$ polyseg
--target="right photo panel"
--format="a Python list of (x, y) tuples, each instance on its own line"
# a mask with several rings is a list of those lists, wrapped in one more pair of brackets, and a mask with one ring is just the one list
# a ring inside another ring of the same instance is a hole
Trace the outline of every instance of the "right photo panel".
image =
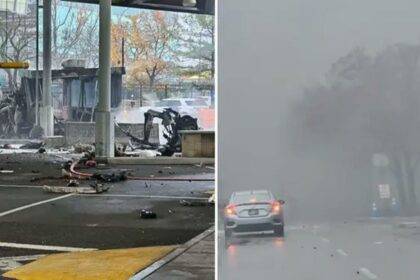
[(220, 0), (218, 4), (217, 70), (218, 104), (218, 146), (217, 269), (218, 279), (350, 280), (393, 279), (420, 280), (420, 207), (420, 2), (413, 0), (265, 0)]

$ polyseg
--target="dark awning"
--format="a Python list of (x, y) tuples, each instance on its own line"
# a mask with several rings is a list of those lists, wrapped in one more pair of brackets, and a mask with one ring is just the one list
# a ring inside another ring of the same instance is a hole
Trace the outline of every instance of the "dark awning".
[[(112, 0), (112, 5), (116, 6), (136, 8), (147, 9), (159, 10), (180, 12), (193, 13), (205, 14), (214, 15), (214, 10), (215, 0)], [(63, 1), (86, 3), (99, 4), (99, 0), (65, 0)]]

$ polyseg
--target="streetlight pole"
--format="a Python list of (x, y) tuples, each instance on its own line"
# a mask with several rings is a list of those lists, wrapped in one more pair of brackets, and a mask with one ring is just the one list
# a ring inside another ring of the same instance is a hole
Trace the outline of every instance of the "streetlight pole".
[(38, 126), (39, 124), (39, 112), (38, 114), (39, 108), (39, 58), (39, 0), (36, 0), (36, 54), (35, 56), (36, 60), (35, 87), (35, 125)]

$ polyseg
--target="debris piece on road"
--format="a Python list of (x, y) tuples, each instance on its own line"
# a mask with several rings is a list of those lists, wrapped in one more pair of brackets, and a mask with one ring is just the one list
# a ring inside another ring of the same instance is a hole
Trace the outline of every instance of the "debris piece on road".
[(68, 184), (66, 185), (69, 187), (75, 187), (79, 186), (79, 182), (76, 180), (70, 180)]
[(97, 166), (97, 162), (94, 160), (88, 160), (85, 162), (85, 166), (90, 167), (92, 168)]
[(45, 153), (46, 153), (46, 149), (43, 147), (42, 147), (38, 149), (38, 153), (42, 154)]
[(20, 149), (39, 149), (44, 146), (44, 143), (42, 142), (29, 142), (25, 144), (21, 146), (20, 145)]
[(0, 148), (7, 149), (13, 149), (12, 145), (10, 144), (5, 144)]
[(91, 178), (96, 179), (99, 181), (104, 182), (113, 183), (127, 180), (127, 176), (125, 171), (122, 171), (116, 174), (114, 173), (108, 174), (103, 174), (97, 173), (93, 174)]
[(74, 152), (77, 153), (90, 153), (94, 152), (95, 148), (93, 145), (87, 144), (77, 144), (75, 145), (74, 146)]
[(14, 173), (14, 170), (0, 170), (0, 173), (5, 174), (10, 174)]
[(41, 188), (46, 192), (51, 193), (68, 193), (87, 194), (96, 194), (104, 192), (108, 190), (108, 188), (101, 187), (101, 189), (99, 188), (96, 189), (92, 187), (69, 187), (53, 186), (49, 186), (45, 185)]
[(140, 212), (140, 217), (143, 219), (155, 219), (157, 218), (157, 214), (150, 209), (142, 209)]
[(199, 206), (207, 206), (209, 202), (205, 201), (190, 200), (183, 199), (178, 202), (183, 206), (192, 206), (190, 207)]
[(109, 190), (109, 186), (104, 186), (104, 184), (101, 184), (96, 181), (95, 181), (91, 183), (90, 186), (91, 187), (94, 189), (95, 189), (96, 193), (101, 193), (105, 192)]

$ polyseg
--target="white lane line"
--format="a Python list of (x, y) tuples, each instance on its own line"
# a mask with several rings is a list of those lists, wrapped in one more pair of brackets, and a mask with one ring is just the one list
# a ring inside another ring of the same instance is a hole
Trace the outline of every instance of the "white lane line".
[(36, 255), (18, 256), (6, 257), (0, 258), (0, 262), (4, 261), (8, 261), (10, 260), (19, 262), (20, 261), (27, 261), (36, 260), (42, 257), (47, 256), (46, 254), (38, 254)]
[(363, 267), (359, 269), (360, 273), (369, 279), (378, 279), (378, 276), (373, 273), (366, 268), (363, 268)]
[(324, 237), (321, 237), (321, 240), (326, 243), (330, 243), (330, 240)]
[(16, 248), (25, 249), (39, 250), (54, 251), (70, 252), (85, 251), (91, 251), (96, 250), (98, 249), (92, 248), (84, 248), (70, 247), (54, 246), (42, 245), (26, 244), (12, 243), (4, 242), (0, 242), (0, 247)]
[(348, 255), (345, 251), (341, 249), (337, 249), (336, 252), (341, 255), (344, 256), (348, 256)]
[(208, 199), (209, 198), (202, 197), (198, 197), (178, 196), (172, 196), (152, 195), (144, 195), (124, 194), (78, 194), (76, 195), (83, 196), (89, 196), (108, 197), (127, 197), (146, 198), (152, 198), (171, 199), (179, 199), (198, 200), (203, 200), (207, 201)]
[(68, 194), (50, 199), (41, 201), (27, 205), (23, 206), (10, 210), (0, 213), (0, 217), (2, 217), (16, 212), (20, 211), (36, 206), (54, 201), (66, 198), (75, 195), (72, 193), (70, 194)]
[(44, 186), (30, 185), (0, 185), (0, 187), (9, 188), (41, 188)]

